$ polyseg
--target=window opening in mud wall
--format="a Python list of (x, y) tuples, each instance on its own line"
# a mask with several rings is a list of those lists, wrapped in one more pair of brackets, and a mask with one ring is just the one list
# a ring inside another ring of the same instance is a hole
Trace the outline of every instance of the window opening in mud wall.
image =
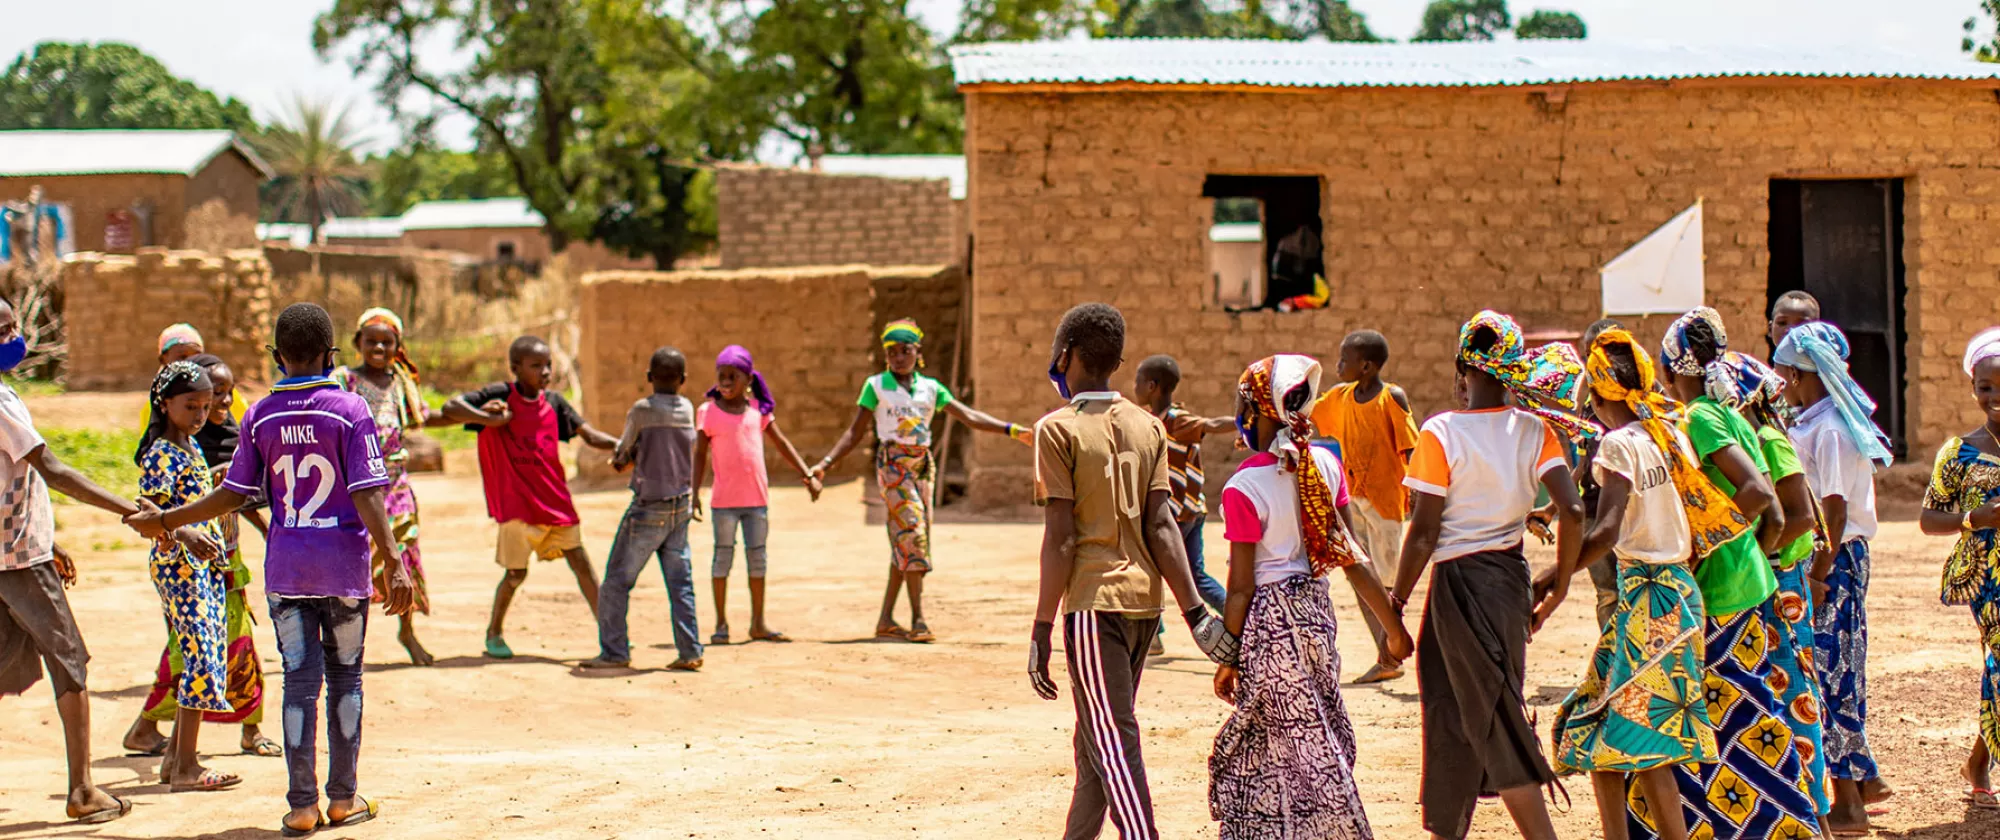
[(1320, 204), (1321, 187), (1317, 176), (1208, 175), (1204, 183), (1203, 196), (1212, 200), (1212, 220), (1206, 243), (1216, 302), (1229, 310), (1268, 309), (1293, 310), (1319, 308), (1325, 305)]
[(517, 244), (509, 239), (497, 242), (495, 256), (496, 260), (504, 262), (511, 262), (517, 260)]

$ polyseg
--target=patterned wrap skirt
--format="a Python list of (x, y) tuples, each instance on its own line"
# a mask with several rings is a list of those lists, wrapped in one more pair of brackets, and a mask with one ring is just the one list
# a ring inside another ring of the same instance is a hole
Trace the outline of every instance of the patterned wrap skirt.
[(1979, 719), (1980, 733), (1991, 755), (2000, 755), (2000, 582), (1989, 576), (1971, 602), (1971, 608), (1980, 632), (1985, 652)]
[(1824, 709), (1818, 675), (1811, 597), (1806, 580), (1808, 563), (1796, 562), (1788, 569), (1774, 568), (1778, 584), (1777, 594), (1766, 603), (1767, 616), (1778, 642), (1774, 649), (1773, 688), (1782, 710), (1782, 716), (1793, 732), (1796, 747), (1806, 762), (1809, 789), (1819, 814), (1827, 814), (1832, 806), (1823, 737)]
[[(1722, 619), (1707, 617), (1705, 700), (1720, 752), (1718, 761), (1677, 766), (1674, 773), (1690, 838), (1735, 838), (1739, 840), (1807, 840), (1818, 836), (1816, 804), (1808, 792), (1808, 774), (1792, 733), (1780, 713), (1771, 683), (1774, 631), (1768, 623), (1769, 609), (1752, 609)], [(1628, 785), (1628, 825), (1632, 838), (1653, 838), (1659, 835), (1639, 784)]]
[[(426, 579), (418, 543), (419, 521), (417, 500), (407, 472), (400, 461), (388, 464), (394, 478), (385, 493), (384, 502), (390, 521), (392, 536), (403, 545), (402, 558), (413, 579), (415, 591), (415, 609), (424, 614), (430, 613)], [(371, 568), (373, 591), (371, 601), (381, 603), (386, 601), (389, 588), (387, 567), (379, 558), (371, 553)]]
[[(254, 641), (255, 618), (244, 595), (252, 574), (237, 548), (232, 548), (229, 556), (230, 566), (222, 582), (226, 591), (224, 607), (226, 678), (225, 696), (231, 708), (226, 712), (204, 711), (202, 720), (209, 723), (261, 724), (263, 716), (264, 680)], [(185, 669), (185, 661), (180, 646), (170, 638), (156, 670), (156, 679), (147, 697), (141, 716), (147, 720), (165, 723), (174, 719), (179, 707), (175, 691)]]
[(1600, 639), (1583, 683), (1561, 706), (1554, 725), (1554, 766), (1559, 773), (1634, 772), (1717, 759), (1718, 751), (1706, 703), (1703, 650), (1704, 618), (1702, 598), (1695, 578), (1685, 565), (1618, 561), (1617, 606)]
[(1366, 840), (1373, 837), (1354, 778), (1355, 736), (1339, 690), (1340, 658), (1335, 645), (1337, 629), (1326, 579), (1299, 575), (1256, 588), (1243, 631), (1236, 709), (1218, 733), (1209, 764), (1211, 776), (1210, 815), (1221, 823), (1221, 840)]
[(934, 470), (930, 447), (880, 442), (878, 446), (876, 462), (877, 478), (885, 508), (887, 530), (893, 562), (897, 570), (927, 572), (934, 568), (930, 550), (931, 515), (929, 510)]
[(227, 696), (228, 677), (225, 609), (227, 586), (221, 568), (200, 560), (178, 543), (156, 544), (149, 559), (149, 573), (160, 597), (175, 649), (184, 663), (174, 686), (173, 699), (179, 708), (222, 714), (235, 711)]
[(1825, 712), (1824, 729), (1825, 760), (1831, 777), (1865, 782), (1880, 776), (1866, 737), (1866, 669), (1868, 634), (1865, 601), (1870, 578), (1871, 563), (1868, 542), (1858, 539), (1844, 543), (1835, 555), (1832, 569), (1827, 578), (1826, 612), (1814, 614), (1816, 657)]

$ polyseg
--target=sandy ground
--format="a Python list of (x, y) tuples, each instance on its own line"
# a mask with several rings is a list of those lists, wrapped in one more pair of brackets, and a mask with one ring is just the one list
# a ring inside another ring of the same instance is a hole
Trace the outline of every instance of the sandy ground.
[[(362, 791), (382, 801), (384, 819), (340, 834), (367, 837), (1027, 838), (1060, 836), (1072, 778), (1068, 684), (1061, 703), (1037, 700), (1022, 675), (1040, 529), (1028, 524), (941, 524), (934, 535), (941, 564), (929, 587), (930, 622), (943, 638), (931, 646), (871, 641), (887, 551), (880, 529), (862, 524), (859, 483), (832, 488), (816, 506), (791, 488), (777, 491), (772, 516), (771, 621), (799, 641), (712, 647), (698, 675), (661, 670), (673, 658), (661, 578), (649, 571), (633, 597), (636, 671), (601, 675), (572, 667), (596, 652), (595, 627), (565, 568), (538, 565), (510, 616), (508, 638), (520, 657), (500, 663), (477, 654), (497, 572), (478, 482), (455, 456), (453, 474), (419, 477), (433, 614), (419, 624), (440, 666), (411, 668), (394, 638), (394, 622), (376, 614), (371, 631)], [(156, 597), (143, 572), (143, 549), (108, 516), (72, 505), (59, 509), (63, 541), (76, 553), (84, 578), (70, 595), (92, 649), (95, 771), (100, 784), (139, 803), (130, 818), (91, 830), (62, 822), (63, 767), (59, 724), (45, 688), (0, 703), (0, 836), (275, 838), (286, 787), (281, 760), (234, 755), (235, 727), (205, 729), (213, 766), (245, 776), (242, 788), (217, 794), (169, 794), (156, 778), (157, 760), (121, 757), (118, 742), (146, 693), (164, 639)], [(1957, 769), (1975, 729), (1979, 656), (1969, 615), (1934, 599), (1941, 542), (1919, 536), (1912, 521), (1890, 522), (1875, 546), (1872, 713), (1875, 752), (1900, 794), (1877, 820), (1884, 838), (2000, 838), (2000, 817), (1962, 804)], [(1228, 708), (1210, 694), (1211, 671), (1175, 621), (1168, 656), (1152, 660), (1139, 702), (1158, 821), (1166, 838), (1215, 837), (1208, 815), (1206, 755)], [(1381, 688), (1349, 689), (1346, 700), (1361, 738), (1359, 780), (1378, 838), (1418, 838), (1418, 710), (1414, 677)], [(1581, 672), (1594, 636), (1585, 580), (1530, 650), (1529, 697), (1544, 724)], [(600, 566), (628, 494), (611, 490), (579, 496), (589, 547)], [(1570, 779), (1573, 807), (1556, 817), (1564, 837), (1598, 836), (1588, 781)], [(1351, 599), (1339, 611), (1350, 675), (1373, 656)], [(1482, 805), (1473, 837), (1512, 837), (1503, 809)], [(275, 645), (265, 625), (258, 632), (274, 714), (280, 689)], [(739, 562), (730, 612), (739, 637), (749, 624)], [(712, 541), (704, 524), (692, 534), (696, 569), (706, 569)], [(705, 584), (699, 594), (705, 636), (714, 609)]]

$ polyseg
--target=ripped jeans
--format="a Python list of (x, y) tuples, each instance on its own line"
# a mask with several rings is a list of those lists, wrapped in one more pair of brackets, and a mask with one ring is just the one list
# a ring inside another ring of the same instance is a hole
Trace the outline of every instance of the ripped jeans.
[(351, 799), (357, 794), (357, 768), (362, 726), (362, 665), (368, 601), (362, 598), (269, 596), (269, 611), (284, 669), (282, 713), (284, 750), (289, 776), (288, 803), (294, 808), (309, 808), (319, 803), (316, 769), (316, 741), (322, 683), (327, 688), (329, 773), (325, 791), (330, 802)]

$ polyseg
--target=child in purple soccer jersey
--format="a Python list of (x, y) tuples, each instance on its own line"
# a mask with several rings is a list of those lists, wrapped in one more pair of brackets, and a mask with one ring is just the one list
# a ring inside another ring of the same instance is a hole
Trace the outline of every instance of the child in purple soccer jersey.
[[(272, 505), (264, 584), (285, 673), (284, 738), (290, 783), (283, 835), (304, 836), (323, 826), (347, 826), (374, 819), (380, 808), (357, 793), (357, 772), (362, 706), (361, 676), (372, 553), (382, 553), (390, 573), (386, 613), (399, 616), (411, 610), (416, 592), (386, 512), (384, 494), (392, 478), (382, 458), (374, 423), (365, 399), (344, 390), (329, 377), (337, 350), (331, 318), (317, 305), (302, 303), (285, 308), (277, 321), (274, 356), (284, 377), (241, 420), (241, 442), (221, 487), (197, 501), (166, 511), (148, 510), (128, 520), (148, 538), (237, 510), (247, 498), (262, 495)], [(320, 812), (315, 761), (318, 708), (322, 683), (327, 688), (329, 756), (328, 808)]]

